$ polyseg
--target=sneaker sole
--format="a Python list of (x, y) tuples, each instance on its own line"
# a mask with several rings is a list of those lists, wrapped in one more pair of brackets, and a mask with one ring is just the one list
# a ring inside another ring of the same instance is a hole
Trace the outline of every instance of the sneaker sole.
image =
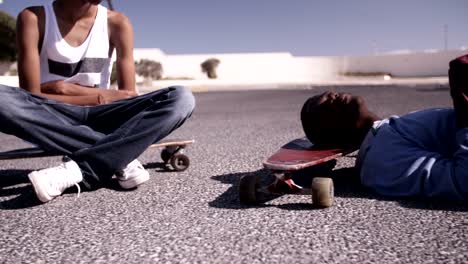
[(41, 202), (45, 203), (51, 201), (54, 197), (51, 196), (46, 193), (44, 186), (41, 185), (43, 184), (40, 184), (40, 180), (38, 180), (38, 176), (36, 172), (34, 171), (29, 174), (28, 173), (28, 177), (33, 186), (34, 192), (35, 190), (36, 195)]
[(149, 180), (149, 173), (147, 173), (138, 177), (134, 177), (134, 178), (122, 181), (120, 179), (119, 182), (120, 186), (124, 189), (131, 189), (135, 188)]

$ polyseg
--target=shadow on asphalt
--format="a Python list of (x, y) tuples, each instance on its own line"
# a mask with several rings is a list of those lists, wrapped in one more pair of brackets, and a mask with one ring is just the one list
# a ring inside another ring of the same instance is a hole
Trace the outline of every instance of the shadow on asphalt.
[[(28, 208), (40, 205), (43, 205), (43, 203), (39, 201), (28, 178), (28, 174), (33, 170), (0, 170), (0, 210), (15, 210)], [(76, 188), (73, 187), (66, 190), (64, 193), (76, 193)], [(86, 188), (83, 185), (81, 188), (81, 192), (87, 192)], [(114, 183), (116, 189), (119, 188), (118, 183)]]
[[(281, 195), (263, 195), (260, 199), (260, 203), (256, 205), (244, 205), (239, 202), (239, 186), (240, 178), (247, 174), (253, 174), (259, 177), (262, 186), (267, 185), (273, 182), (275, 178), (271, 174), (269, 170), (265, 169), (261, 169), (253, 172), (239, 173), (221, 175), (210, 177), (213, 179), (221, 182), (225, 184), (231, 184), (228, 190), (227, 190), (213, 201), (209, 203), (210, 206), (218, 208), (237, 209), (259, 208), (270, 207), (275, 207), (287, 210), (310, 210), (319, 209), (311, 203), (291, 203), (278, 205), (264, 204), (279, 197)], [(303, 186), (310, 186), (313, 178), (308, 176), (315, 173), (323, 176), (325, 172), (329, 176), (334, 180), (335, 196), (340, 197), (373, 197), (371, 193), (365, 191), (365, 189), (358, 183), (359, 179), (350, 173), (354, 169), (342, 169), (331, 171), (330, 169), (322, 168), (323, 169), (305, 170), (297, 173), (292, 177), (296, 183)], [(360, 191), (356, 191), (358, 187)]]
[[(28, 174), (33, 170), (0, 170), (0, 210), (10, 210), (23, 209), (43, 204), (38, 199), (28, 179)], [(171, 169), (162, 162), (153, 162), (145, 164), (146, 169), (155, 169), (158, 173), (165, 172), (171, 172), (175, 171)], [(102, 187), (121, 192), (130, 192), (135, 189), (122, 189), (116, 180), (113, 180)], [(76, 193), (76, 189), (70, 188), (64, 192), (67, 193)], [(83, 193), (89, 191), (84, 186), (80, 189)]]
[[(428, 210), (463, 211), (468, 211), (468, 205), (461, 203), (439, 200), (428, 200), (411, 198), (405, 199), (397, 199), (390, 197), (384, 197), (361, 185), (358, 172), (355, 168), (341, 168), (329, 172), (329, 177), (333, 179), (335, 195), (336, 197), (353, 198), (363, 198), (379, 200), (383, 201), (396, 202), (404, 208)], [(227, 209), (242, 209), (257, 208), (274, 207), (286, 210), (309, 210), (320, 209), (309, 203), (290, 203), (278, 205), (264, 204), (281, 196), (278, 195), (270, 195), (261, 198), (261, 203), (254, 205), (244, 205), (239, 202), (239, 186), (240, 178), (247, 174), (254, 174), (260, 178), (261, 186), (266, 185), (274, 181), (274, 178), (267, 169), (261, 169), (253, 172), (237, 173), (213, 176), (212, 179), (231, 185), (225, 192), (209, 203), (211, 207)], [(305, 186), (310, 186), (313, 178), (311, 172), (304, 171), (293, 176), (296, 183)]]
[[(36, 206), (41, 204), (37, 198), (30, 184), (24, 184), (29, 182), (27, 175), (32, 171), (30, 170), (0, 170), (0, 197), (2, 200), (0, 203), (0, 210), (9, 210), (22, 209), (31, 207)], [(3, 197), (11, 197), (11, 199), (3, 200)]]
[(145, 164), (145, 168), (148, 169), (153, 169), (157, 172), (175, 172), (167, 165), (163, 163), (165, 162), (149, 162)]
[(147, 169), (153, 169), (157, 172), (159, 173), (170, 172), (175, 172), (175, 170), (170, 167), (171, 166), (164, 164), (166, 163), (160, 162), (151, 162), (144, 164), (144, 166)]

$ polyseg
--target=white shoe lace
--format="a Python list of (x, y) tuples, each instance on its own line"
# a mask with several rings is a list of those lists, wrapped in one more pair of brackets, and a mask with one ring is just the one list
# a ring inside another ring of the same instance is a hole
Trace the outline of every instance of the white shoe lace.
[(75, 199), (79, 199), (80, 195), (81, 189), (79, 185), (79, 184), (76, 183), (74, 184), (77, 188), (77, 195)]

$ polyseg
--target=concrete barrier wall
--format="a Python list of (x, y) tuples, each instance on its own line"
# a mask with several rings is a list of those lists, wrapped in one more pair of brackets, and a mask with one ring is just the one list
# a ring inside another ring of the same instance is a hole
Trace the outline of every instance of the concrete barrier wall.
[(450, 51), (428, 52), (418, 52), (406, 54), (386, 54), (370, 56), (355, 56), (343, 57), (342, 69), (337, 70), (342, 73), (388, 73), (398, 77), (416, 77), (439, 76), (447, 76), (450, 61), (455, 58), (464, 54), (468, 53), (468, 50), (452, 50)]
[(289, 53), (258, 53), (254, 54), (217, 54), (195, 55), (167, 55), (163, 64), (165, 76), (170, 78), (177, 77), (186, 77), (196, 79), (207, 79), (207, 74), (202, 72), (201, 65), (206, 59), (215, 58), (221, 61), (217, 69), (217, 74), (219, 79), (228, 80), (273, 80), (283, 79), (291, 75), (295, 70), (290, 68), (294, 63), (294, 57)]
[(172, 55), (167, 55), (158, 49), (136, 49), (134, 53), (135, 60), (146, 59), (150, 59), (162, 63), (164, 72), (163, 76), (170, 79), (185, 78), (190, 79), (201, 80), (208, 79), (207, 74), (202, 72), (201, 65), (205, 60), (212, 58), (220, 59), (220, 63), (217, 69), (218, 79), (229, 81), (238, 81), (242, 83), (250, 81), (255, 82), (269, 82), (295, 80), (309, 81), (312, 80), (325, 80), (330, 79), (337, 75), (342, 68), (343, 59), (340, 57), (295, 57), (291, 54), (287, 52), (267, 53), (244, 53), (222, 54)]
[[(404, 54), (385, 54), (362, 56), (294, 57), (289, 53), (217, 54), (191, 55), (167, 55), (158, 57), (164, 68), (164, 76), (171, 78), (184, 77), (194, 79), (207, 79), (206, 74), (202, 73), (200, 64), (208, 58), (218, 58), (221, 62), (218, 69), (218, 78), (222, 80), (238, 80), (242, 82), (249, 81), (285, 81), (293, 79), (297, 80), (314, 81), (332, 80), (344, 74), (363, 74), (388, 73), (396, 77), (427, 77), (446, 76), (449, 61), (461, 55), (468, 53), (468, 50), (453, 50), (449, 51), (415, 52)], [(144, 52), (139, 54), (144, 57)]]
[[(223, 54), (181, 55), (168, 55), (157, 49), (135, 49), (134, 55), (135, 60), (150, 59), (162, 63), (164, 71), (164, 77), (171, 79), (180, 79), (207, 80), (207, 75), (202, 72), (200, 64), (210, 58), (216, 58), (220, 60), (220, 64), (217, 70), (218, 80), (233, 83), (247, 83), (298, 82), (296, 81), (315, 83), (313, 82), (332, 81), (340, 78), (345, 74), (357, 75), (362, 74), (388, 73), (396, 77), (428, 77), (447, 76), (448, 66), (449, 61), (461, 55), (468, 53), (468, 50), (460, 50), (425, 52), (414, 52), (403, 54), (384, 54), (364, 56), (295, 57), (288, 53), (257, 53)], [(5, 76), (0, 78), (0, 84), (17, 84), (16, 77)], [(8, 67), (0, 65), (0, 74), (2, 69)]]
[(342, 68), (342, 64), (343, 60), (341, 57), (295, 57), (294, 60), (294, 64), (291, 68), (292, 70), (291, 75), (289, 78), (301, 80), (324, 81), (336, 79), (339, 75)]
[(217, 74), (219, 79), (230, 80), (247, 80), (282, 79), (291, 76), (295, 71), (292, 67), (296, 68), (299, 67), (295, 62), (295, 58), (289, 53), (248, 53), (226, 54), (167, 55), (158, 49), (135, 49), (134, 54), (135, 60), (148, 59), (160, 62), (163, 67), (163, 77), (172, 79), (183, 78), (202, 80), (208, 78), (206, 74), (202, 72), (201, 65), (206, 59), (215, 58), (221, 61), (217, 69)]
[(19, 85), (19, 83), (18, 76), (0, 76), (0, 85), (4, 85), (14, 87), (18, 87)]

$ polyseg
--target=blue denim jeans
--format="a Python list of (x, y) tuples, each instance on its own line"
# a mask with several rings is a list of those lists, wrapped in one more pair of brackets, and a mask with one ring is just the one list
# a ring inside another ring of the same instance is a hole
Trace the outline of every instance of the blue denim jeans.
[(195, 100), (189, 89), (176, 86), (156, 91), (143, 95), (98, 106), (78, 106), (59, 102), (34, 95), (22, 89), (0, 85), (0, 132), (7, 133), (36, 144), (48, 152), (67, 156), (78, 163), (83, 173), (83, 184), (90, 189), (98, 188), (110, 180), (117, 170), (125, 168), (127, 164), (142, 154), (148, 146), (162, 139), (179, 127), (191, 116), (195, 106)]

